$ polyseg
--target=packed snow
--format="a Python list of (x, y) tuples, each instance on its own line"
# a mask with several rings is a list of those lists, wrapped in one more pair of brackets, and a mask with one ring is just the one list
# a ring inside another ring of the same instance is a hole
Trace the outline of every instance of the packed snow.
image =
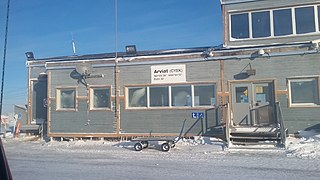
[(183, 138), (168, 152), (161, 151), (161, 142), (151, 142), (149, 148), (140, 151), (135, 151), (133, 147), (135, 142), (127, 141), (84, 140), (54, 141), (47, 142), (28, 136), (16, 138), (8, 137), (3, 140), (7, 157), (14, 179), (122, 179), (238, 179), (318, 179), (320, 176), (320, 133), (316, 131), (305, 131), (300, 133), (301, 137), (297, 138), (291, 137), (287, 138), (286, 148), (281, 148), (269, 145), (234, 146), (227, 148), (225, 143), (219, 139), (206, 137)]
[(320, 159), (320, 132), (313, 130), (309, 131), (300, 131), (299, 134), (300, 138), (288, 138), (288, 141), (286, 145), (286, 153), (287, 157), (296, 157), (304, 159)]

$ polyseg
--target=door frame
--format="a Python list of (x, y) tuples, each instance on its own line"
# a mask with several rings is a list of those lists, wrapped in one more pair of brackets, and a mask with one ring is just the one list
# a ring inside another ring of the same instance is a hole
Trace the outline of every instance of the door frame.
[[(28, 115), (27, 124), (30, 124), (34, 123), (33, 120), (33, 111), (34, 111), (33, 107), (35, 102), (34, 101), (34, 86), (37, 82), (44, 81), (46, 82), (47, 91), (45, 92), (47, 97), (46, 96), (46, 101), (48, 101), (48, 80), (47, 76), (38, 76), (40, 77), (36, 78), (29, 79), (29, 92), (28, 99), (29, 99), (28, 106)], [(45, 112), (47, 117), (46, 116), (45, 122), (48, 119), (47, 112)], [(46, 107), (46, 108), (48, 112), (48, 107)]]
[[(229, 120), (230, 127), (233, 127), (233, 110), (232, 101), (233, 103), (232, 96), (232, 92), (233, 90), (231, 86), (233, 85), (231, 84), (255, 84), (272, 83), (273, 85), (273, 90), (272, 88), (273, 96), (273, 101), (274, 101), (272, 105), (273, 111), (273, 117), (271, 117), (275, 119), (275, 125), (277, 121), (276, 116), (276, 106), (275, 106), (277, 101), (276, 86), (276, 79), (257, 79), (253, 80), (228, 80), (228, 91), (229, 89), (228, 95), (229, 93), (228, 100), (230, 110), (228, 116), (229, 114), (230, 119)], [(250, 126), (253, 126), (249, 124), (247, 124)]]

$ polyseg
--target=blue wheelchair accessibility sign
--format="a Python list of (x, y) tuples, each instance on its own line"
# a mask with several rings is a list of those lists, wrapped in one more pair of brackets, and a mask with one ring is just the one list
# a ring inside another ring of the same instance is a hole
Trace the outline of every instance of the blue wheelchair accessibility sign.
[(205, 116), (204, 112), (192, 112), (192, 113), (191, 115), (193, 119), (203, 119)]

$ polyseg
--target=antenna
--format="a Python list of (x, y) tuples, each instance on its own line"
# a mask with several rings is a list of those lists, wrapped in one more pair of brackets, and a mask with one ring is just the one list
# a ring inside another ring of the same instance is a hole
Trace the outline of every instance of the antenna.
[(71, 33), (72, 39), (72, 45), (73, 55), (76, 55), (76, 45), (75, 44), (74, 37), (73, 33)]

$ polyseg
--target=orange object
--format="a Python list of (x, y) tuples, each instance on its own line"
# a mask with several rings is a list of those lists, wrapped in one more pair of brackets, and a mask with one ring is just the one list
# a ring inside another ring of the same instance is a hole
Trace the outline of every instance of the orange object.
[(20, 128), (21, 125), (21, 121), (17, 121), (16, 125), (15, 132), (14, 136), (15, 138), (19, 136)]

